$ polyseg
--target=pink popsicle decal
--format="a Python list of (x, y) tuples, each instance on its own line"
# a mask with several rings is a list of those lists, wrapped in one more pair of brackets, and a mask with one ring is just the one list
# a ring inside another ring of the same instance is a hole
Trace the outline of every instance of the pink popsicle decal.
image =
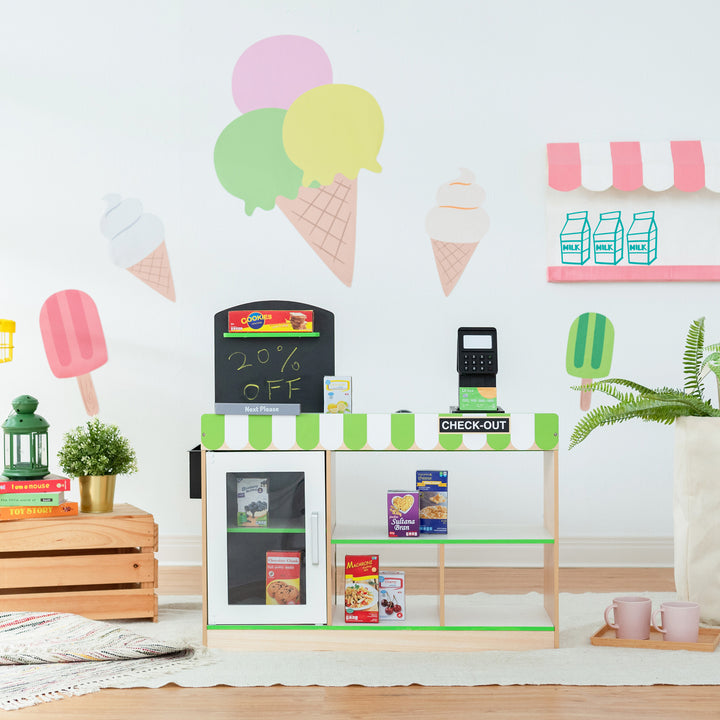
[(107, 350), (102, 326), (95, 303), (89, 295), (79, 290), (64, 290), (50, 296), (42, 306), (40, 314), (40, 329), (49, 365), (54, 375), (59, 378), (76, 377), (87, 412), (92, 416), (98, 413), (98, 404), (90, 373), (107, 362)]

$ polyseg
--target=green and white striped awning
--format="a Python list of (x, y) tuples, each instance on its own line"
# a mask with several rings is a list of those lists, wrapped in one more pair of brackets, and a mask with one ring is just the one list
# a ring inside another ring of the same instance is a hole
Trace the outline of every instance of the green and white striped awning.
[[(314, 414), (306, 413), (295, 416), (282, 415), (272, 416), (224, 415), (206, 414), (201, 417), (202, 445), (207, 450), (330, 450), (334, 451), (391, 450), (554, 450), (558, 445), (558, 415), (553, 413), (534, 413), (505, 415), (495, 414), (485, 416), (463, 415), (391, 413), (363, 414)], [(484, 419), (490, 421), (509, 417), (509, 432), (484, 432), (440, 433), (439, 420), (444, 417)]]

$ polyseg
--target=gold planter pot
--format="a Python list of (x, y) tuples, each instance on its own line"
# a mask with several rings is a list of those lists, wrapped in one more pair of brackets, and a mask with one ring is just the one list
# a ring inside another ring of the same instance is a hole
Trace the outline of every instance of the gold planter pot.
[(114, 496), (116, 475), (103, 475), (101, 476), (85, 476), (79, 477), (80, 485), (80, 511), (84, 513), (101, 513), (112, 512), (114, 503)]

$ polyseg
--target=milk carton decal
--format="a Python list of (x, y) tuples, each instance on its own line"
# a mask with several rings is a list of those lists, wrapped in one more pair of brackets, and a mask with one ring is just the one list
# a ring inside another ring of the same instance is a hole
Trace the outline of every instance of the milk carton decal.
[(561, 263), (566, 264), (584, 265), (590, 257), (590, 228), (587, 211), (567, 213), (565, 223), (560, 233), (561, 255)]
[(595, 229), (593, 236), (594, 256), (596, 264), (602, 264), (617, 265), (623, 258), (623, 238), (624, 230), (619, 211), (600, 213), (600, 219)]
[(657, 259), (657, 226), (654, 217), (654, 211), (633, 213), (633, 221), (628, 231), (627, 236), (628, 262), (632, 264), (640, 264), (649, 265)]

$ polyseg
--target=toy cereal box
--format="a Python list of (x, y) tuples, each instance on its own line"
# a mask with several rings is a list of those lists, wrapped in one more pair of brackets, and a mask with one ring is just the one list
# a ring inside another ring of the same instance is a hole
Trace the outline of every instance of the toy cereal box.
[(268, 490), (268, 478), (239, 478), (237, 482), (237, 527), (267, 527), (269, 519)]
[(416, 487), (419, 493), (419, 504), (420, 534), (447, 534), (448, 504), (448, 472), (439, 470), (417, 470), (416, 475)]
[(379, 618), (380, 622), (397, 621), (405, 621), (406, 617), (405, 602), (405, 572), (393, 570), (387, 571), (381, 570), (379, 576), (379, 591), (380, 605)]
[(379, 565), (378, 555), (346, 555), (345, 560), (345, 623), (379, 623), (378, 579)]
[(387, 495), (388, 537), (417, 537), (419, 533), (419, 493), (415, 491), (389, 491)]
[(267, 551), (266, 556), (266, 605), (294, 605), (301, 604), (300, 591), (301, 553), (297, 551)]

